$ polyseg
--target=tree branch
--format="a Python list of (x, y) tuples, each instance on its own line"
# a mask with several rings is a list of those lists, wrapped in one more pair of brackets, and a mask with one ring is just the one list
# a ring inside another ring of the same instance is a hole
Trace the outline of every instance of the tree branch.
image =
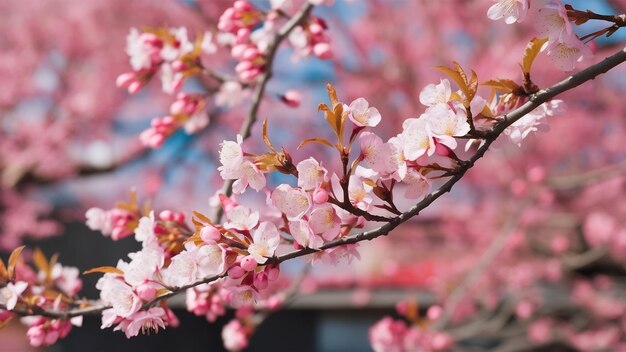
[[(402, 223), (406, 222), (450, 190), (478, 160), (482, 158), (494, 141), (502, 134), (505, 129), (542, 104), (550, 100), (557, 95), (574, 88), (608, 71), (626, 61), (626, 47), (617, 53), (565, 79), (550, 87), (531, 95), (526, 103), (517, 109), (507, 114), (488, 132), (484, 143), (469, 160), (462, 163), (454, 176), (407, 211), (397, 216), (381, 227), (352, 236), (345, 237), (326, 243), (319, 249), (306, 248), (270, 258), (264, 265), (274, 265), (289, 260), (332, 248), (374, 239), (388, 234)], [(67, 318), (82, 315), (99, 313), (111, 307), (105, 306), (96, 306), (89, 308), (84, 308), (64, 312), (50, 311), (37, 312), (37, 314), (53, 318)], [(163, 299), (167, 299), (195, 286), (216, 281), (227, 276), (226, 274), (211, 276), (188, 285), (182, 286), (147, 303), (145, 307), (151, 306)], [(299, 12), (300, 16), (295, 17), (283, 27), (273, 42), (274, 51), (277, 44), (277, 38), (284, 38), (295, 25), (310, 11), (311, 5), (307, 5)], [(14, 313), (22, 315), (31, 315), (31, 312), (15, 309)], [(248, 126), (252, 125), (258, 106), (257, 102), (250, 116), (254, 115)], [(263, 87), (257, 88), (258, 96), (262, 97)], [(262, 81), (266, 82), (269, 76)]]
[[(250, 136), (252, 127), (258, 118), (258, 111), (263, 98), (265, 89), (267, 84), (271, 78), (273, 73), (273, 64), (276, 52), (280, 44), (291, 32), (294, 28), (307, 18), (314, 6), (307, 1), (293, 17), (286, 23), (283, 26), (273, 38), (269, 46), (266, 61), (265, 73), (261, 77), (260, 81), (255, 88), (252, 99), (252, 104), (246, 118), (243, 122), (239, 132), (244, 140)], [(232, 193), (232, 187), (235, 180), (226, 180), (221, 189), (221, 193), (229, 197)], [(211, 217), (214, 222), (219, 223), (223, 214), (223, 208), (218, 206)]]

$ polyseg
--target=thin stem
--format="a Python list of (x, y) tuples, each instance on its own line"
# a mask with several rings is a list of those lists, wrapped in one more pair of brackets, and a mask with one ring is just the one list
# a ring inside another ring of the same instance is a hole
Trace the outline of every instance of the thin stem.
[[(286, 23), (283, 26), (273, 38), (269, 46), (266, 58), (267, 65), (263, 74), (253, 93), (252, 104), (246, 118), (243, 122), (239, 132), (244, 140), (250, 136), (252, 127), (258, 118), (258, 111), (263, 98), (266, 86), (273, 74), (273, 64), (276, 52), (280, 44), (291, 32), (297, 26), (308, 17), (314, 6), (307, 1), (294, 16)], [(220, 192), (226, 196), (232, 195), (232, 187), (235, 180), (226, 180), (223, 185)], [(223, 214), (223, 208), (218, 206), (213, 214), (212, 218), (215, 223), (219, 223)]]

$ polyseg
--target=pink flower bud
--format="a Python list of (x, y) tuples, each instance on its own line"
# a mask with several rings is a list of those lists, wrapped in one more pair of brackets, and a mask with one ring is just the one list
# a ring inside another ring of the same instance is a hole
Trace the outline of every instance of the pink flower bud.
[(136, 288), (137, 295), (144, 301), (149, 301), (153, 299), (156, 295), (156, 288), (150, 285), (147, 284), (143, 284)]
[(167, 322), (168, 327), (172, 327), (175, 328), (179, 326), (180, 322), (176, 315), (174, 313), (170, 308), (166, 308), (165, 311), (165, 319)]
[(315, 35), (320, 34), (324, 31), (324, 28), (318, 23), (312, 23), (308, 28), (311, 33)]
[(292, 90), (288, 90), (288, 91), (284, 93), (281, 97), (281, 99), (284, 103), (290, 107), (294, 107), (295, 108), (299, 106), (301, 102), (301, 95), (298, 91)]
[(530, 169), (527, 174), (528, 180), (531, 182), (538, 183), (546, 179), (546, 172), (544, 168), (540, 166), (535, 166)]
[(219, 194), (218, 196), (220, 201), (223, 208), (226, 213), (230, 212), (233, 208), (237, 206), (239, 204), (232, 198), (228, 197), (223, 194)]
[(313, 47), (313, 51), (315, 55), (319, 58), (324, 60), (333, 58), (333, 55), (331, 47), (328, 43), (318, 43)]
[(162, 46), (163, 42), (162, 41), (157, 35), (152, 33), (145, 32), (141, 34), (139, 39), (145, 43), (153, 46), (158, 47)]
[(262, 290), (266, 289), (269, 285), (268, 277), (265, 273), (261, 272), (254, 277), (254, 285), (258, 290)]
[(144, 83), (140, 81), (134, 81), (129, 84), (127, 89), (130, 94), (134, 94), (136, 93), (143, 87)]
[(228, 271), (228, 276), (232, 279), (238, 279), (242, 277), (246, 274), (246, 271), (239, 266), (232, 266)]
[(181, 212), (178, 212), (174, 214), (174, 222), (175, 222), (179, 224), (183, 224), (186, 218), (186, 217), (185, 213)]
[(242, 0), (238, 0), (233, 4), (233, 8), (236, 10), (241, 11), (249, 11), (253, 9), (252, 5), (246, 1)]
[(533, 305), (528, 301), (526, 300), (521, 300), (516, 306), (515, 311), (517, 316), (522, 319), (527, 319), (531, 317), (534, 311)]
[(160, 212), (159, 217), (162, 221), (173, 221), (174, 217), (174, 213), (172, 211), (168, 210), (164, 210)]
[(242, 269), (249, 272), (255, 270), (257, 266), (257, 262), (256, 261), (251, 255), (247, 256), (242, 259), (240, 264)]
[(173, 70), (179, 72), (184, 70), (188, 68), (188, 65), (181, 60), (176, 60), (171, 64)]
[(231, 50), (231, 56), (236, 59), (240, 61), (243, 57), (243, 55), (244, 51), (248, 48), (248, 45), (246, 44), (238, 44), (234, 46), (233, 46)]
[(135, 73), (129, 72), (131, 73), (124, 73), (118, 76), (116, 80), (116, 86), (119, 87), (126, 87), (130, 85), (135, 79), (136, 81), (137, 76)]
[(329, 196), (328, 191), (322, 188), (316, 188), (313, 192), (312, 197), (313, 201), (317, 204), (322, 204), (327, 202), (329, 198)]
[(254, 68), (254, 64), (252, 62), (248, 61), (243, 61), (236, 65), (235, 70), (235, 71), (239, 73), (247, 71), (253, 68)]
[(270, 281), (272, 281), (277, 280), (280, 274), (280, 268), (277, 266), (266, 266), (265, 273), (266, 271), (267, 277)]
[(221, 234), (218, 229), (211, 225), (207, 225), (200, 230), (200, 235), (201, 239), (205, 242), (210, 243), (218, 242), (221, 238)]
[(170, 107), (170, 114), (175, 115), (183, 113), (185, 108), (186, 104), (185, 102), (181, 100), (176, 100), (178, 101), (173, 102)]
[(433, 321), (437, 320), (442, 316), (443, 312), (443, 310), (441, 306), (437, 305), (432, 305), (427, 311), (427, 318)]
[(239, 44), (247, 42), (249, 39), (251, 31), (247, 28), (241, 28), (237, 31), (236, 38), (236, 43)]
[(527, 185), (525, 181), (518, 179), (516, 179), (512, 181), (510, 185), (511, 193), (516, 196), (519, 197), (525, 194), (527, 190)]
[(252, 61), (256, 58), (260, 56), (261, 54), (257, 48), (252, 46), (250, 46), (243, 51), (242, 56), (243, 60)]
[(272, 296), (266, 300), (267, 308), (270, 310), (277, 310), (281, 308), (282, 306), (282, 301), (279, 297), (275, 296)]
[(437, 333), (432, 337), (431, 346), (434, 350), (439, 351), (448, 350), (453, 345), (453, 341), (449, 334), (443, 333)]
[(451, 155), (451, 150), (446, 146), (440, 143), (436, 143), (435, 151), (437, 155), (444, 157), (447, 157)]
[(243, 81), (248, 82), (252, 80), (261, 74), (261, 70), (257, 69), (250, 69), (252, 70), (247, 70), (239, 73), (239, 78)]

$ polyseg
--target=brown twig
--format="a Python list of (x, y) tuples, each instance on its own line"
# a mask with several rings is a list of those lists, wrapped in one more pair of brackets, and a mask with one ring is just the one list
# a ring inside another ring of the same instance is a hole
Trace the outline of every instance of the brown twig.
[[(372, 230), (328, 242), (319, 249), (304, 248), (269, 259), (264, 265), (275, 265), (293, 259), (332, 248), (374, 239), (388, 234), (397, 227), (417, 215), (445, 193), (449, 192), (452, 188), (477, 161), (482, 158), (493, 142), (511, 125), (542, 104), (550, 100), (557, 95), (574, 88), (608, 71), (626, 61), (626, 47), (615, 54), (567, 78), (548, 88), (542, 90), (530, 96), (528, 101), (520, 107), (504, 116), (501, 121), (496, 125), (486, 135), (485, 143), (479, 148), (471, 158), (460, 165), (458, 173), (453, 176), (439, 188), (428, 195), (408, 210), (384, 225)], [(95, 306), (90, 308), (84, 308), (63, 312), (47, 311), (37, 314), (53, 318), (67, 318), (80, 315), (96, 314), (110, 307), (104, 306)], [(150, 306), (163, 299), (167, 299), (195, 286), (213, 282), (225, 277), (225, 274), (205, 278), (196, 282), (177, 288), (173, 291), (158, 297), (144, 306)], [(29, 315), (30, 311), (23, 311), (17, 309), (12, 312), (21, 315)], [(310, 6), (306, 6), (304, 13), (301, 18), (310, 10)], [(294, 27), (298, 21), (289, 21)]]
[[(243, 122), (239, 132), (244, 140), (250, 136), (252, 127), (258, 118), (258, 111), (263, 98), (265, 89), (267, 84), (271, 78), (273, 73), (273, 63), (275, 55), (280, 44), (291, 32), (294, 28), (307, 18), (313, 8), (312, 3), (306, 2), (294, 16), (286, 23), (283, 26), (273, 38), (269, 46), (266, 58), (267, 63), (264, 72), (254, 90), (252, 100), (252, 104), (246, 118)], [(223, 185), (220, 192), (228, 197), (232, 194), (232, 187), (235, 180), (226, 180)], [(218, 206), (211, 218), (217, 223), (220, 222), (223, 212), (222, 207)]]

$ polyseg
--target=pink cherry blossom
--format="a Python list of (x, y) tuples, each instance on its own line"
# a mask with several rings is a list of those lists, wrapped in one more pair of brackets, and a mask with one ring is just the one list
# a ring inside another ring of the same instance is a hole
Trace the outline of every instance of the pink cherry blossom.
[(298, 186), (307, 191), (317, 188), (324, 182), (327, 180), (327, 170), (320, 165), (318, 161), (311, 157), (302, 161), (298, 163), (296, 168), (298, 172)]
[(375, 352), (404, 352), (404, 339), (407, 332), (407, 327), (405, 323), (401, 321), (395, 321), (390, 317), (385, 317), (369, 329), (369, 336), (370, 344)]
[(254, 212), (249, 208), (242, 205), (238, 205), (226, 212), (226, 216), (228, 220), (224, 225), (225, 228), (230, 229), (234, 229), (242, 231), (247, 231), (251, 230), (257, 226), (259, 219), (259, 213), (255, 211)]
[(382, 119), (381, 115), (377, 109), (373, 107), (369, 107), (369, 103), (363, 98), (359, 98), (350, 103), (350, 105), (344, 108), (348, 113), (349, 118), (356, 126), (363, 127), (374, 127), (378, 125)]
[(457, 106), (457, 110), (456, 114), (447, 104), (440, 103), (427, 109), (422, 118), (427, 118), (432, 135), (437, 138), (438, 142), (447, 146), (452, 149), (456, 149), (457, 144), (455, 137), (465, 136), (470, 130), (465, 111), (464, 111), (462, 106)]
[(323, 244), (323, 239), (319, 236), (315, 235), (308, 222), (301, 220), (294, 220), (289, 222), (289, 231), (297, 243), (304, 247), (312, 248), (315, 249), (320, 248)]
[(222, 333), (222, 337), (224, 344), (225, 348), (230, 351), (241, 351), (247, 347), (248, 347), (248, 337), (244, 327), (238, 319), (234, 319), (224, 326)]
[(560, 41), (569, 36), (573, 36), (573, 29), (568, 17), (566, 9), (560, 1), (552, 1), (540, 9), (535, 26), (535, 27), (541, 36), (549, 38), (550, 41)]
[(450, 100), (452, 93), (450, 83), (448, 79), (442, 79), (438, 85), (432, 84), (432, 83), (423, 88), (419, 95), (419, 99), (422, 104), (428, 106), (433, 106), (442, 103), (447, 104)]
[(589, 46), (584, 43), (574, 35), (570, 35), (563, 38), (559, 41), (550, 42), (545, 49), (546, 52), (556, 67), (564, 71), (570, 71), (575, 68), (576, 64), (587, 58), (594, 56)]
[(14, 309), (21, 294), (25, 291), (28, 286), (27, 282), (19, 281), (15, 283), (10, 282), (6, 284), (7, 285), (0, 290), (0, 303), (6, 306), (6, 310), (12, 310)]
[(528, 10), (529, 4), (529, 0), (494, 0), (497, 2), (491, 6), (488, 10), (487, 15), (490, 19), (494, 20), (498, 20), (504, 17), (505, 23), (510, 24), (517, 22), (523, 22), (526, 16)]
[(105, 302), (112, 306), (112, 312), (117, 316), (124, 318), (130, 316), (141, 308), (142, 304), (142, 300), (135, 294), (130, 286), (114, 275), (106, 274), (101, 278), (99, 279), (95, 287), (100, 290), (100, 298)]
[(419, 118), (414, 118), (406, 119), (403, 124), (403, 131), (400, 136), (402, 143), (404, 156), (406, 160), (413, 161), (425, 154), (431, 155), (434, 154), (435, 146), (427, 119), (421, 117)]
[(158, 332), (159, 328), (165, 329), (166, 323), (163, 321), (166, 315), (164, 309), (160, 307), (154, 307), (144, 311), (139, 311), (128, 317), (117, 326), (114, 331), (120, 330), (124, 332), (127, 338), (136, 336), (140, 333), (148, 334), (153, 331)]
[(319, 235), (323, 238), (328, 241), (335, 239), (339, 235), (341, 222), (335, 211), (334, 207), (329, 204), (318, 206), (313, 209), (309, 217), (309, 224), (311, 229), (314, 234)]
[(211, 243), (200, 246), (197, 250), (196, 257), (198, 273), (200, 277), (209, 277), (221, 275), (226, 272), (226, 257), (228, 253), (228, 249), (226, 245), (222, 243), (218, 244), (209, 244)]
[(173, 257), (169, 266), (162, 271), (162, 276), (163, 280), (168, 286), (179, 287), (194, 283), (198, 277), (197, 255), (197, 247), (192, 243), (187, 243), (184, 250), (177, 255)]
[(312, 203), (310, 195), (302, 189), (292, 187), (286, 184), (281, 184), (271, 193), (271, 198), (273, 205), (283, 213), (290, 219), (297, 219), (303, 216), (310, 208)]
[(543, 104), (534, 110), (515, 122), (504, 131), (505, 135), (508, 135), (511, 140), (519, 146), (523, 140), (532, 132), (538, 131), (542, 126), (542, 120), (544, 117), (551, 116), (562, 113), (565, 109), (563, 101), (559, 100), (554, 100)]
[(156, 272), (164, 265), (164, 256), (162, 250), (149, 247), (144, 247), (141, 251), (129, 254), (131, 260), (128, 264), (118, 265), (118, 266), (124, 273), (124, 280), (131, 285), (136, 286), (145, 283), (154, 279)]
[(253, 234), (253, 243), (248, 247), (248, 251), (258, 264), (264, 264), (268, 258), (274, 255), (274, 253), (280, 242), (280, 235), (274, 223), (270, 222), (262, 222)]

